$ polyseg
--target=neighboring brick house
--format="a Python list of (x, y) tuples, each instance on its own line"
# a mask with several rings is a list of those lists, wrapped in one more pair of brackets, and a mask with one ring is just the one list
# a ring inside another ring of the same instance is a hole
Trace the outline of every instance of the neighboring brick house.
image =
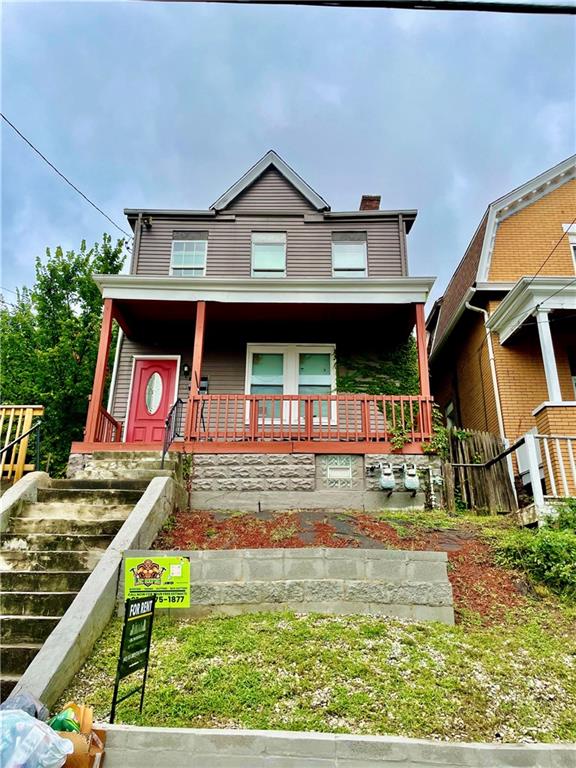
[[(431, 433), (431, 412), (423, 309), (434, 278), (408, 276), (406, 238), (417, 216), (414, 210), (379, 210), (380, 197), (364, 196), (358, 211), (337, 212), (274, 152), (270, 151), (207, 210), (125, 210), (135, 238), (129, 275), (96, 275), (105, 302), (100, 347), (84, 440), (73, 445), (72, 453), (86, 455), (95, 450), (159, 449), (163, 444), (166, 419), (178, 397), (183, 401), (183, 413), (172, 448), (194, 453), (196, 469), (210, 465), (200, 482), (210, 491), (209, 474), (220, 490), (287, 488), (313, 491), (320, 475), (329, 488), (365, 489), (364, 456), (391, 454), (392, 440), (402, 434), (404, 455), (417, 456)], [(361, 390), (338, 392), (343, 359), (361, 355), (384, 361), (416, 329), (421, 392), (366, 394)], [(121, 329), (107, 405), (103, 401), (113, 319)], [(269, 469), (284, 462), (277, 455), (294, 456), (280, 472)], [(277, 456), (262, 470), (263, 460), (254, 456)]]
[(465, 428), (490, 431), (512, 442), (533, 429), (542, 434), (576, 434), (576, 186), (576, 156), (572, 156), (489, 205), (442, 298), (434, 305), (427, 322), (429, 334), (431, 384), (433, 395), (450, 422)]

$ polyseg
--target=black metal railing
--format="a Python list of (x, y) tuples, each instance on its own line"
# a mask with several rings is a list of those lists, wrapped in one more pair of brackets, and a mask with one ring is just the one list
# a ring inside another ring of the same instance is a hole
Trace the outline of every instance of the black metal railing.
[(0, 458), (10, 450), (21, 444), (22, 441), (30, 435), (35, 432), (35, 461), (34, 466), (36, 471), (38, 471), (40, 466), (40, 428), (43, 421), (38, 421), (27, 431), (0, 449)]
[(181, 432), (181, 427), (184, 403), (182, 399), (178, 398), (171, 408), (167, 416), (165, 423), (165, 427), (161, 466), (163, 469), (166, 454), (170, 446), (175, 438), (184, 436)]

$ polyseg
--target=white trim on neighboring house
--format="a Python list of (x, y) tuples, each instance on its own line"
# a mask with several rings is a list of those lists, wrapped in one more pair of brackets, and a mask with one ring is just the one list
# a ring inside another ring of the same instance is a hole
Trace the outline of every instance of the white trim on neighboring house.
[(202, 300), (230, 303), (333, 304), (359, 303), (366, 304), (388, 304), (425, 303), (435, 281), (434, 277), (411, 277), (348, 279), (254, 278), (242, 278), (231, 280), (227, 278), (193, 278), (170, 276), (112, 275), (95, 275), (94, 279), (102, 293), (103, 298), (130, 300), (153, 300), (191, 302)]
[(273, 167), (315, 208), (319, 211), (331, 210), (329, 204), (304, 181), (274, 150), (269, 150), (263, 157), (209, 207), (217, 211), (225, 208), (237, 197), (257, 180), (268, 168)]
[(570, 157), (493, 202), (489, 207), (489, 215), (481, 254), (476, 277), (476, 281), (487, 281), (489, 272), (492, 253), (498, 225), (502, 221), (570, 181), (576, 178), (576, 154)]
[(567, 234), (572, 255), (574, 268), (576, 274), (576, 223), (572, 224), (563, 224), (563, 230), (565, 234)]
[(175, 402), (178, 397), (180, 374), (181, 355), (152, 355), (136, 354), (132, 356), (132, 364), (129, 389), (128, 393), (122, 438), (122, 442), (126, 442), (126, 437), (128, 429), (128, 423), (132, 393), (136, 360), (143, 359), (177, 360), (174, 397), (172, 402)]
[(490, 330), (498, 332), (501, 344), (503, 344), (517, 331), (527, 318), (532, 316), (540, 306), (543, 310), (566, 309), (576, 310), (576, 283), (573, 277), (549, 277), (541, 276), (535, 277), (525, 276), (520, 279), (491, 315), (487, 325)]

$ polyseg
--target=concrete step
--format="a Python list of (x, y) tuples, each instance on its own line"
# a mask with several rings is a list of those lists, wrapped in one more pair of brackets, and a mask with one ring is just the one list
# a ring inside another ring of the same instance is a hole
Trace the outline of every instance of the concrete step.
[(0, 674), (0, 701), (5, 701), (15, 686), (21, 676), (19, 675)]
[(137, 480), (151, 480), (157, 477), (174, 477), (174, 472), (169, 469), (126, 469), (122, 468), (114, 469), (104, 469), (87, 467), (87, 468), (78, 472), (74, 479), (76, 483), (91, 481), (93, 480), (98, 482), (106, 479), (114, 485), (122, 481)]
[(0, 616), (0, 644), (7, 644), (30, 643), (43, 643), (56, 626), (60, 620), (61, 616), (42, 616), (32, 617), (20, 615), (16, 616), (10, 615)]
[(126, 518), (102, 520), (90, 520), (58, 519), (41, 519), (26, 517), (16, 517), (11, 520), (7, 533), (11, 533), (15, 535), (26, 535), (30, 533), (65, 534), (115, 535), (126, 520)]
[(2, 551), (27, 550), (37, 551), (50, 550), (56, 550), (61, 551), (103, 549), (107, 548), (114, 537), (110, 534), (70, 534), (28, 533), (24, 534), (8, 533), (2, 536)]
[(160, 457), (135, 458), (133, 459), (124, 458), (124, 454), (118, 454), (116, 458), (112, 459), (108, 458), (104, 459), (92, 459), (86, 463), (85, 469), (110, 469), (114, 470), (119, 469), (162, 469), (175, 470), (178, 464), (177, 461), (166, 458), (163, 467)]
[[(138, 460), (140, 461), (144, 460), (161, 461), (162, 451), (97, 451), (92, 454), (92, 459), (97, 461), (101, 460), (122, 461)], [(171, 454), (167, 454), (166, 460), (170, 459)]]
[(142, 486), (142, 490), (119, 490), (108, 488), (95, 489), (87, 488), (64, 488), (58, 487), (38, 490), (38, 502), (59, 502), (72, 503), (81, 506), (92, 504), (97, 505), (129, 505), (133, 506), (138, 502), (147, 486), (147, 482), (137, 481), (126, 481), (124, 482), (138, 483)]
[(29, 502), (23, 505), (20, 515), (21, 518), (33, 520), (95, 520), (99, 521), (108, 520), (126, 520), (133, 508), (133, 504), (98, 504), (52, 501), (54, 502)]
[(15, 644), (4, 644), (0, 646), (0, 657), (2, 660), (2, 675), (21, 675), (26, 669), (41, 648), (43, 644), (29, 643), (19, 643)]
[(67, 490), (73, 491), (80, 490), (90, 490), (97, 491), (101, 490), (136, 491), (144, 492), (149, 484), (142, 479), (100, 478), (75, 478), (71, 479), (55, 479), (51, 481), (50, 489)]
[(65, 612), (76, 596), (78, 592), (40, 592), (6, 592), (0, 593), (0, 612), (5, 615), (34, 617), (41, 616), (63, 616)]
[(79, 591), (90, 574), (89, 570), (69, 571), (35, 571), (18, 570), (0, 572), (0, 591), (5, 592), (26, 592), (38, 590), (42, 592), (65, 592)]
[(89, 551), (71, 550), (62, 551), (58, 550), (0, 550), (0, 571), (38, 571), (42, 570), (50, 572), (93, 570), (102, 556), (103, 550), (99, 549), (87, 550)]

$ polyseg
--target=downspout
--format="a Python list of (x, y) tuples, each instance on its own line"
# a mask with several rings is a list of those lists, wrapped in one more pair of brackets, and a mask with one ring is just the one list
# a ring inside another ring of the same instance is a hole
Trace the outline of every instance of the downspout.
[(490, 369), (495, 397), (495, 401), (499, 433), (502, 440), (506, 445), (506, 439), (501, 404), (498, 382), (496, 372), (494, 352), (491, 333), (487, 325), (489, 318), (487, 310), (473, 305), (467, 300), (465, 304), (467, 309), (482, 314), (484, 318), (484, 325), (486, 333)]

